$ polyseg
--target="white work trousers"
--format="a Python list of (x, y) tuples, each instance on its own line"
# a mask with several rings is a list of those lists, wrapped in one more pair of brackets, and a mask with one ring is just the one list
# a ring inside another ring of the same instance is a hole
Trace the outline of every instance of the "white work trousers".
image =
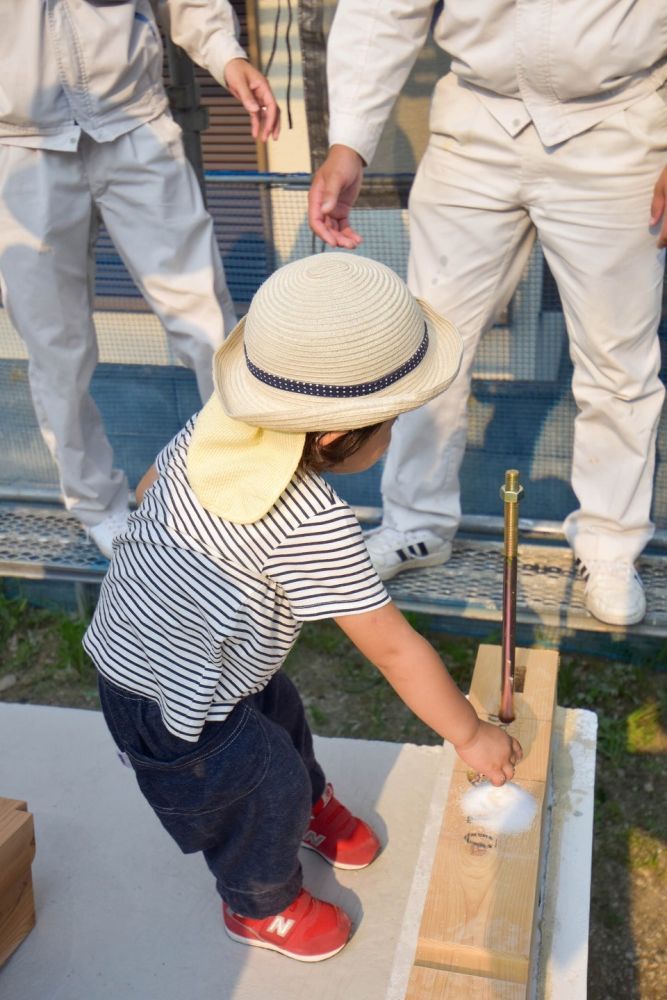
[(227, 287), (210, 216), (206, 210), (194, 171), (185, 157), (179, 126), (166, 114), (107, 143), (97, 143), (84, 134), (75, 152), (65, 152), (0, 145), (0, 278), (4, 303), (28, 350), (30, 387), (41, 432), (57, 463), (65, 506), (88, 526), (127, 506), (128, 486), (124, 472), (114, 468), (112, 450), (88, 388), (99, 354), (93, 320), (93, 279), (91, 255), (99, 213), (130, 274), (167, 331), (177, 357), (195, 372), (203, 400), (212, 392), (212, 353), (236, 322), (233, 303)]
[(652, 189), (667, 160), (667, 110), (664, 88), (558, 147), (545, 148), (530, 125), (512, 139), (470, 92), (448, 77), (437, 90), (433, 118), (438, 124), (417, 172), (410, 199), (411, 252), (408, 279), (411, 290), (456, 324), (465, 343), (461, 373), (444, 394), (420, 409), (401, 416), (395, 426), (382, 480), (384, 523), (402, 531), (426, 528), (451, 539), (460, 520), (459, 471), (466, 443), (466, 413), (474, 354), (480, 337), (509, 300), (521, 276), (537, 232), (562, 299), (574, 369), (573, 391), (578, 409), (575, 425), (572, 483), (580, 508), (566, 518), (565, 535), (580, 558), (636, 558), (653, 533), (650, 515), (657, 429), (665, 389), (659, 379), (660, 354), (658, 336), (665, 254), (656, 247), (658, 227), (648, 228)]

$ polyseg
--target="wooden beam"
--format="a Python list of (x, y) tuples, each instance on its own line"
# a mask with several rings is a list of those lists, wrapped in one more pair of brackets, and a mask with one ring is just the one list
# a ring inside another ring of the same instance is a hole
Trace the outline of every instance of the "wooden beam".
[(414, 1000), (460, 1000), (465, 997), (465, 1000), (522, 1000), (526, 992), (521, 985), (478, 976), (466, 975), (434, 969), (415, 966), (410, 981), (410, 997)]
[[(515, 721), (504, 728), (521, 742), (525, 756), (516, 769), (515, 783), (533, 796), (538, 810), (530, 828), (518, 834), (497, 833), (462, 812), (461, 801), (473, 777), (460, 759), (456, 760), (436, 851), (406, 1000), (485, 1000), (494, 996), (503, 1000), (525, 1000), (534, 960), (539, 899), (539, 884), (548, 802), (549, 771), (558, 664), (558, 655), (555, 651), (516, 649)], [(481, 645), (468, 697), (481, 718), (498, 724), (502, 652), (501, 646)]]
[(31, 871), (31, 865), (35, 852), (35, 845), (33, 821), (25, 802), (0, 797), (0, 966), (11, 955), (35, 924), (35, 915)]

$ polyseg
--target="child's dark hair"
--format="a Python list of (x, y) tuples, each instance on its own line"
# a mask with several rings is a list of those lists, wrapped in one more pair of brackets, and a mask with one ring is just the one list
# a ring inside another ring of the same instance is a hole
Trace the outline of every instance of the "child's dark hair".
[(323, 439), (327, 432), (307, 432), (302, 456), (297, 471), (320, 473), (331, 469), (352, 456), (381, 428), (382, 422), (370, 426), (346, 432), (327, 445), (323, 444)]

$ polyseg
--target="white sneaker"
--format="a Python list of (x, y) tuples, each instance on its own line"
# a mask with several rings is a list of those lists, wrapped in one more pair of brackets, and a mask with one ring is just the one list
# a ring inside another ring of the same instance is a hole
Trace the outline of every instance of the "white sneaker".
[(628, 560), (591, 560), (585, 564), (579, 559), (575, 559), (576, 564), (586, 582), (585, 593), (585, 604), (590, 613), (603, 622), (614, 625), (629, 625), (638, 623), (644, 618), (646, 611), (646, 602), (642, 582), (633, 564)]
[(112, 547), (113, 539), (125, 528), (130, 511), (126, 509), (111, 514), (96, 525), (86, 527), (86, 534), (97, 546), (100, 551), (109, 559), (112, 557)]
[(386, 526), (381, 526), (364, 533), (364, 537), (374, 568), (382, 580), (388, 580), (404, 570), (426, 568), (444, 563), (451, 557), (452, 544), (429, 530), (401, 532)]

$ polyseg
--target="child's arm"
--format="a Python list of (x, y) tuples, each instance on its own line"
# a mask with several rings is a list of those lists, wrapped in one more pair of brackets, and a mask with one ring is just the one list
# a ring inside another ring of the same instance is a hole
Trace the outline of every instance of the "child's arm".
[(147, 490), (158, 478), (158, 473), (155, 465), (153, 464), (146, 472), (138, 484), (135, 490), (135, 495), (137, 506), (141, 504), (144, 495)]
[(341, 616), (334, 620), (360, 651), (377, 667), (404, 702), (421, 720), (454, 745), (458, 754), (468, 765), (486, 776), (496, 786), (513, 777), (515, 762), (523, 756), (520, 744), (497, 726), (481, 721), (473, 708), (453, 681), (437, 653), (428, 641), (413, 629), (393, 603), (378, 610), (356, 615)]

